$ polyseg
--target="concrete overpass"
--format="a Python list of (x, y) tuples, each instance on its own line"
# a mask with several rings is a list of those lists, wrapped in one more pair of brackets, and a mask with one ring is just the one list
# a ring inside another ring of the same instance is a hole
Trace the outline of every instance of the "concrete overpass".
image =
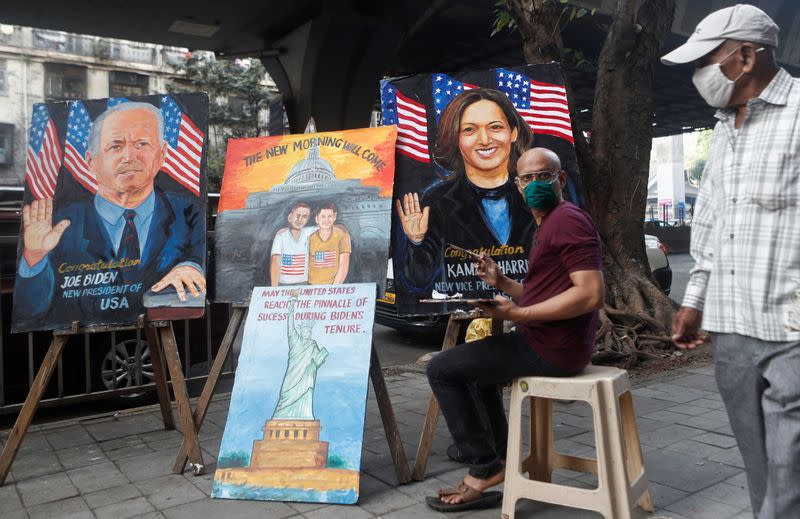
[[(147, 0), (133, 5), (120, 2), (87, 0), (28, 0), (24, 2), (6, 2), (0, 13), (0, 22), (211, 50), (222, 56), (248, 56), (260, 58), (282, 92), (293, 131), (301, 131), (308, 116), (313, 115), (320, 130), (367, 126), (370, 112), (377, 99), (378, 78), (430, 71), (454, 71), (510, 65), (523, 63), (521, 37), (511, 31), (490, 37), (494, 2), (489, 0), (298, 0), (255, 3), (241, 0), (172, 4)], [(656, 66), (655, 135), (666, 135), (713, 125), (713, 113), (692, 88), (688, 68)], [(573, 4), (597, 10), (597, 15), (576, 20), (565, 29), (565, 45), (583, 52), (591, 62), (599, 52), (616, 0), (574, 0)], [(800, 68), (800, 3), (795, 0), (752, 0), (783, 27), (777, 57), (795, 76)], [(713, 10), (737, 3), (729, 0), (678, 0), (674, 24), (665, 48), (675, 47), (689, 34), (700, 19)], [(595, 70), (590, 63), (570, 71), (576, 90), (576, 100), (584, 125), (590, 121)]]

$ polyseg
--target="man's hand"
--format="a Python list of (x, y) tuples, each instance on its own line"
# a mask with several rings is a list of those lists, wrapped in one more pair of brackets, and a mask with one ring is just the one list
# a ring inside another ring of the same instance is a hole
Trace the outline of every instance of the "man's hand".
[(504, 320), (514, 321), (518, 320), (517, 311), (519, 308), (511, 299), (498, 295), (496, 295), (494, 299), (498, 302), (496, 305), (481, 303), (477, 303), (477, 306), (484, 312), (490, 315), (492, 318)]
[(65, 230), (71, 224), (70, 220), (63, 220), (55, 226), (52, 225), (53, 200), (50, 198), (36, 200), (22, 208), (23, 222), (23, 256), (28, 265), (32, 267), (37, 264), (57, 246)]
[(702, 320), (702, 312), (696, 309), (688, 307), (681, 307), (675, 315), (672, 324), (672, 339), (678, 348), (685, 349), (693, 349), (705, 342), (706, 337), (699, 334), (700, 327)]
[(486, 283), (494, 287), (497, 287), (503, 276), (497, 264), (491, 257), (484, 253), (483, 252), (475, 262), (477, 265), (476, 274)]
[(419, 197), (417, 193), (409, 193), (404, 195), (402, 205), (399, 199), (396, 202), (396, 209), (402, 225), (405, 234), (413, 243), (420, 243), (423, 241), (428, 229), (429, 211), (429, 207), (420, 209)]
[(204, 276), (201, 272), (194, 267), (187, 265), (175, 266), (167, 275), (166, 275), (152, 287), (153, 292), (158, 292), (170, 285), (174, 287), (181, 302), (186, 302), (185, 286), (186, 286), (194, 297), (198, 297), (201, 292), (206, 293), (206, 284)]

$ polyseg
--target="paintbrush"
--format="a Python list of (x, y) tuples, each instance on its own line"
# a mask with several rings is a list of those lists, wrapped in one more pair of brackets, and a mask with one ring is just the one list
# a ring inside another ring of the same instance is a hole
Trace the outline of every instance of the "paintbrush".
[(463, 248), (455, 245), (451, 243), (447, 243), (447, 248), (450, 248), (455, 250), (459, 252), (467, 254), (477, 259), (481, 259), (481, 255), (477, 254), (473, 252)]

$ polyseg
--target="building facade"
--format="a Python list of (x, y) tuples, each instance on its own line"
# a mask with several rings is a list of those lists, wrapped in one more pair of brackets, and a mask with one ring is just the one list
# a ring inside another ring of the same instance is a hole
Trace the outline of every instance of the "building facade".
[[(129, 97), (166, 92), (168, 84), (179, 79), (175, 68), (183, 63), (189, 54), (188, 49), (34, 28), (0, 24), (0, 186), (21, 186), (24, 179), (28, 132), (32, 109), (35, 103), (73, 99), (97, 99), (109, 97)], [(277, 96), (277, 89), (269, 77), (265, 76), (265, 84)], [(258, 116), (265, 120), (269, 115), (268, 110)], [(225, 101), (236, 107), (235, 100), (229, 99)], [(214, 59), (213, 53), (207, 53), (209, 59)], [(211, 128), (210, 137), (215, 133)]]

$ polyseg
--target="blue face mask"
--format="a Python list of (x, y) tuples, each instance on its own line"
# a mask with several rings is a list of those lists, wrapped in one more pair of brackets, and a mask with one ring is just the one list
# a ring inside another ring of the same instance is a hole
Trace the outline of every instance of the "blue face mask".
[(550, 180), (536, 180), (531, 182), (522, 190), (525, 197), (526, 204), (529, 208), (541, 210), (548, 210), (554, 207), (558, 202), (553, 186), (557, 179)]

